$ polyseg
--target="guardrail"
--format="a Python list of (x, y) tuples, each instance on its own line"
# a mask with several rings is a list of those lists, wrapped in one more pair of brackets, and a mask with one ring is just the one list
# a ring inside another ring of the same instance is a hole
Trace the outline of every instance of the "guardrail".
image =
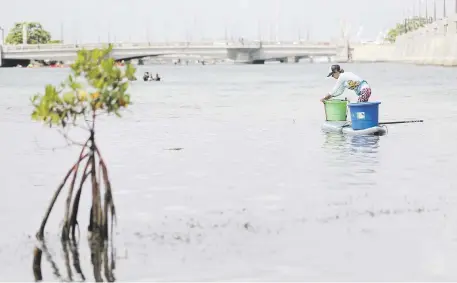
[[(314, 47), (327, 47), (329, 48), (336, 47), (336, 45), (327, 43), (297, 42), (250, 42), (246, 43), (236, 42), (178, 42), (171, 43), (157, 42), (146, 42), (144, 43), (111, 43), (114, 48), (126, 49), (129, 48), (145, 48), (152, 47), (175, 48), (180, 47), (185, 48), (200, 47), (216, 47), (214, 48), (223, 47), (246, 48), (258, 48), (261, 46), (275, 46), (288, 47), (293, 46)], [(46, 50), (63, 50), (67, 49), (69, 50), (86, 48), (85, 49), (101, 48), (108, 45), (108, 43), (89, 43), (87, 44), (37, 44), (15, 45), (3, 45), (2, 48), (4, 52), (13, 51), (24, 51), (31, 50), (29, 51)]]

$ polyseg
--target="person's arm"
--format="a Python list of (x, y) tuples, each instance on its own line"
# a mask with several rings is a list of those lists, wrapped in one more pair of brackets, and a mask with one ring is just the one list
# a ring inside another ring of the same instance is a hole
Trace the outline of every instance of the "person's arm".
[(331, 92), (329, 92), (330, 97), (335, 97), (339, 96), (344, 93), (345, 88), (344, 85), (344, 80), (340, 77), (337, 81), (334, 87)]
[(340, 96), (344, 91), (344, 80), (340, 77), (339, 77), (335, 85), (331, 91), (323, 98), (321, 100), (323, 103), (325, 100), (329, 100), (330, 98)]
[(344, 85), (344, 80), (340, 77), (337, 81), (334, 87), (321, 101), (324, 101), (330, 99), (330, 98), (339, 96), (344, 93), (345, 88)]

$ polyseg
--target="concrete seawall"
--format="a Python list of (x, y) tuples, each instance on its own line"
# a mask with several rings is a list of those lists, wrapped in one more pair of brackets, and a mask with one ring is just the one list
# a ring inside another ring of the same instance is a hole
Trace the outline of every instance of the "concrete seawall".
[(393, 60), (409, 63), (432, 65), (453, 66), (457, 66), (457, 14), (431, 24), (425, 27), (398, 37), (396, 41), (396, 46)]
[[(408, 63), (426, 65), (457, 66), (457, 13), (447, 18), (428, 25), (415, 31), (399, 36), (394, 44), (351, 44), (352, 62), (389, 62)], [(346, 50), (337, 56), (336, 61), (347, 61), (347, 47)]]
[(399, 46), (395, 49), (394, 60), (402, 62), (418, 64), (451, 66), (457, 66), (457, 34), (455, 35), (442, 36), (444, 35), (414, 37), (414, 39), (403, 39), (397, 43)]
[[(377, 44), (371, 43), (367, 44), (350, 44), (351, 62), (365, 62), (369, 63), (380, 62), (390, 62), (394, 60), (394, 55), (396, 47), (394, 44)], [(336, 62), (348, 62), (348, 50), (347, 46), (341, 50), (341, 51), (335, 58)]]
[(354, 45), (351, 45), (352, 61), (355, 62), (388, 62), (393, 60), (396, 46), (392, 44), (358, 44)]

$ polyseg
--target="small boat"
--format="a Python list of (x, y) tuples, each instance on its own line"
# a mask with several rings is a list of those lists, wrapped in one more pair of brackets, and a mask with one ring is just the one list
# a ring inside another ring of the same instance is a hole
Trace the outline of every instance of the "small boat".
[(334, 132), (341, 133), (353, 136), (358, 135), (369, 135), (382, 136), (387, 133), (387, 127), (383, 125), (371, 127), (364, 129), (359, 130), (355, 130), (351, 127), (351, 123), (348, 121), (325, 121), (321, 127), (323, 131), (328, 132)]
[(153, 77), (151, 73), (150, 75), (149, 72), (145, 72), (143, 76), (143, 81), (161, 81), (161, 76), (160, 78), (158, 74), (157, 73), (155, 77)]

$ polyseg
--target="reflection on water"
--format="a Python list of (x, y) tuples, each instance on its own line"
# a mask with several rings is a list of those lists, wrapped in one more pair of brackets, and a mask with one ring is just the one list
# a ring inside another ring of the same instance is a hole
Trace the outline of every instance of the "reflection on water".
[[(66, 278), (64, 278), (57, 264), (49, 251), (45, 241), (40, 241), (33, 251), (33, 272), (35, 281), (43, 281), (42, 266), (42, 255), (44, 254), (47, 261), (50, 265), (55, 278), (60, 281), (85, 281), (86, 279), (80, 264), (79, 250), (78, 243), (72, 240), (67, 241), (61, 241), (63, 254), (64, 254), (64, 262), (66, 274)], [(106, 281), (111, 282), (115, 281), (114, 273), (113, 272), (115, 268), (115, 259), (114, 248), (111, 241), (100, 244), (98, 241), (89, 241), (89, 245), (91, 252), (91, 261), (93, 268), (93, 275), (96, 282), (104, 282), (103, 273)], [(76, 274), (79, 278), (75, 278), (73, 274), (73, 268)]]
[(364, 148), (368, 148), (377, 149), (379, 145), (379, 142), (381, 137), (372, 135), (374, 136), (351, 136), (349, 137), (350, 141), (351, 144), (356, 147)]
[[(338, 179), (338, 183), (342, 185), (355, 186), (361, 186), (364, 188), (377, 186), (374, 177), (376, 170), (379, 166), (379, 158), (378, 156), (380, 144), (380, 139), (385, 137), (373, 136), (350, 136), (339, 133), (324, 133), (325, 138), (323, 145), (326, 155), (326, 163), (329, 168), (338, 170), (333, 175)], [(339, 168), (347, 168), (341, 172)]]
[(332, 151), (346, 151), (355, 153), (359, 152), (372, 153), (376, 153), (378, 150), (381, 137), (377, 136), (349, 136), (339, 133), (324, 133), (325, 138), (323, 148)]
[(341, 148), (344, 144), (347, 138), (346, 136), (340, 133), (327, 132), (323, 132), (324, 138), (325, 138), (324, 141), (323, 147), (326, 149), (334, 149)]

